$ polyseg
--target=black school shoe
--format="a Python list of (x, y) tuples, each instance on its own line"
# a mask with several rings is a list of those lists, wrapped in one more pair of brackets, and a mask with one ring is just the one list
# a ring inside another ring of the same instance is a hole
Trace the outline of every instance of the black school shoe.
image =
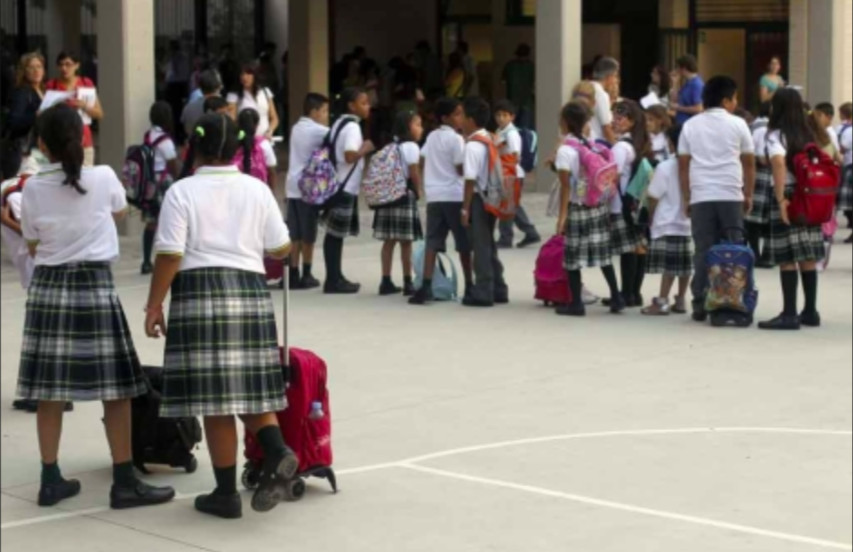
[(502, 250), (511, 249), (514, 247), (513, 246), (512, 242), (497, 241), (496, 244), (497, 249)]
[(398, 295), (404, 290), (401, 288), (396, 286), (391, 282), (383, 282), (379, 288), (379, 295), (382, 296)]
[(506, 305), (510, 303), (510, 300), (508, 295), (498, 295), (500, 296), (495, 296), (494, 300), (494, 304), (499, 305)]
[(239, 493), (227, 494), (219, 494), (213, 491), (213, 493), (196, 497), (195, 502), (195, 507), (197, 511), (225, 519), (237, 519), (242, 518), (242, 500)]
[(153, 265), (149, 262), (144, 262), (141, 266), (141, 267), (140, 271), (141, 275), (148, 275), (152, 273), (153, 271)]
[(800, 325), (814, 328), (820, 327), (822, 323), (820, 314), (816, 311), (810, 312), (803, 311), (799, 316)]
[(475, 299), (469, 296), (465, 296), (462, 301), (462, 305), (467, 307), (484, 308), (489, 308), (493, 307), (495, 303), (493, 302), (484, 301)]
[(162, 504), (171, 501), (175, 496), (175, 490), (171, 487), (155, 487), (147, 484), (141, 481), (137, 481), (132, 487), (121, 487), (114, 484), (111, 489), (110, 494), (110, 507), (113, 509), (124, 509)]
[(613, 297), (612, 296), (608, 302), (609, 309), (611, 314), (621, 314), (627, 307), (627, 303), (624, 297), (620, 294)]
[(434, 301), (432, 290), (429, 288), (423, 287), (415, 291), (414, 295), (409, 298), (408, 303), (412, 305), (420, 306), (428, 304)]
[(701, 300), (694, 300), (692, 303), (692, 319), (696, 322), (702, 323), (707, 321), (708, 317), (708, 313), (705, 309), (705, 299)]
[(38, 494), (38, 505), (43, 507), (52, 506), (65, 499), (73, 497), (80, 493), (81, 485), (79, 481), (75, 479), (65, 480), (55, 484), (42, 484)]
[(360, 284), (350, 282), (345, 279), (342, 279), (335, 283), (326, 282), (324, 286), (324, 294), (357, 294), (360, 290)]
[(795, 331), (801, 329), (801, 323), (798, 316), (790, 316), (782, 314), (771, 320), (759, 323), (758, 325), (759, 329), (766, 330), (772, 330)]
[(406, 297), (410, 297), (414, 296), (416, 292), (414, 286), (415, 285), (411, 282), (405, 282), (404, 285), (403, 292), (403, 296)]
[(252, 498), (251, 505), (252, 509), (257, 512), (269, 512), (287, 497), (286, 486), (295, 476), (299, 467), (299, 460), (289, 448), (285, 455), (278, 461), (273, 470), (266, 471), (261, 476), (260, 482)]
[(561, 316), (584, 317), (586, 316), (586, 310), (584, 305), (581, 303), (576, 305), (575, 304), (565, 305), (558, 306), (556, 310), (556, 314)]
[(311, 289), (315, 289), (321, 286), (321, 283), (315, 278), (310, 274), (308, 275), (304, 275), (301, 280), (301, 288), (299, 289), (307, 290)]
[(518, 248), (523, 248), (540, 243), (541, 241), (541, 237), (537, 235), (535, 236), (524, 236), (526, 237), (515, 246)]

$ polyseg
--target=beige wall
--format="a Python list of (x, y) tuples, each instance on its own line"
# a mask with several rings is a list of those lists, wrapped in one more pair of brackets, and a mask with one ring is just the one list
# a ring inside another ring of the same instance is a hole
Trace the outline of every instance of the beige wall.
[(659, 0), (659, 26), (664, 29), (668, 28), (675, 29), (685, 29), (689, 27), (689, 0)]
[(597, 55), (601, 55), (613, 57), (617, 60), (621, 58), (622, 47), (621, 40), (621, 26), (617, 24), (583, 24), (582, 51), (583, 64), (591, 64)]
[(706, 79), (716, 75), (728, 75), (740, 83), (746, 83), (746, 62), (744, 55), (746, 48), (746, 31), (742, 29), (702, 29), (700, 33), (698, 52), (699, 71)]
[[(416, 43), (422, 40), (428, 40), (434, 51), (437, 50), (436, 40), (438, 35), (437, 9), (434, 1), (411, 2), (402, 0), (337, 0), (335, 6), (335, 60), (339, 59), (356, 46), (365, 46), (369, 55), (382, 65), (395, 56), (403, 56), (413, 51)], [(406, 9), (400, 9), (404, 3)]]
[(289, 81), (290, 123), (294, 124), (300, 116), (304, 99), (309, 92), (328, 93), (329, 87), (329, 51), (328, 30), (329, 14), (327, 2), (293, 0), (289, 5), (288, 19), (290, 23), (289, 40)]

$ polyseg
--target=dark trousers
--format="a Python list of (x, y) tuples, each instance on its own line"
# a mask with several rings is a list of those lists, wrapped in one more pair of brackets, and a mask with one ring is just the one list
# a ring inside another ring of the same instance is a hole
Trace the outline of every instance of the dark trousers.
[(733, 228), (744, 229), (744, 221), (743, 202), (705, 202), (691, 205), (691, 214), (692, 230), (695, 247), (694, 266), (694, 275), (691, 287), (694, 301), (698, 302), (704, 301), (709, 285), (709, 280), (706, 262), (706, 255), (710, 248), (719, 243), (725, 235), (725, 230)]
[(506, 244), (512, 244), (514, 237), (514, 226), (517, 226), (519, 230), (529, 237), (539, 237), (538, 232), (530, 220), (523, 206), (519, 206), (517, 210), (515, 218), (512, 220), (499, 222), (500, 242)]
[(470, 290), (470, 297), (475, 300), (489, 303), (493, 303), (496, 297), (501, 299), (508, 296), (508, 288), (504, 278), (504, 268), (499, 258), (494, 236), (497, 219), (485, 211), (483, 201), (479, 196), (475, 195), (471, 206), (470, 223), (468, 231), (473, 250), (473, 262), (474, 282)]

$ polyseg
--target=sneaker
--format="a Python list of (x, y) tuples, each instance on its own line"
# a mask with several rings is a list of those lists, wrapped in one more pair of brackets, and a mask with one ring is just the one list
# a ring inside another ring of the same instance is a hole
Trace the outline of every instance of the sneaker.
[(528, 235), (521, 241), (515, 246), (518, 248), (523, 248), (540, 243), (541, 241), (541, 237), (537, 235), (533, 236)]
[(175, 490), (171, 487), (155, 487), (147, 484), (141, 481), (137, 481), (132, 487), (121, 487), (113, 484), (110, 493), (110, 507), (113, 509), (125, 509), (153, 505), (157, 505), (171, 501), (175, 496)]
[(268, 279), (266, 283), (268, 288), (274, 290), (278, 290), (283, 289), (284, 285), (283, 282), (283, 278), (276, 278), (272, 279)]
[(242, 518), (242, 501), (239, 493), (235, 493), (230, 495), (213, 493), (196, 497), (195, 502), (195, 507), (198, 511), (225, 519), (237, 519)]
[(684, 296), (677, 296), (673, 307), (672, 312), (676, 314), (687, 314), (686, 299)]
[(768, 330), (786, 330), (791, 331), (800, 330), (801, 326), (800, 320), (798, 316), (792, 316), (780, 315), (775, 318), (758, 324), (759, 329)]
[(593, 305), (600, 301), (602, 299), (598, 296), (587, 289), (585, 285), (582, 288), (582, 300), (583, 304), (588, 306)]
[(382, 283), (379, 288), (379, 295), (382, 296), (399, 295), (403, 290), (392, 283), (392, 282), (388, 281)]
[(343, 279), (335, 283), (326, 282), (324, 286), (324, 294), (357, 294), (360, 290), (360, 284), (356, 284)]
[(297, 474), (300, 462), (292, 450), (287, 449), (286, 453), (270, 471), (267, 466), (262, 474), (258, 487), (255, 491), (251, 503), (252, 509), (258, 512), (268, 512), (274, 508), (287, 497), (285, 485)]
[(318, 288), (322, 284), (315, 278), (311, 274), (302, 276), (301, 285), (301, 289), (305, 290)]
[(642, 309), (641, 314), (649, 316), (668, 316), (670, 313), (670, 309), (668, 300), (656, 297), (653, 300), (651, 305)]
[(79, 494), (81, 489), (81, 485), (79, 481), (75, 479), (67, 480), (63, 480), (58, 483), (52, 484), (42, 484), (38, 494), (38, 505), (43, 507), (55, 505), (61, 501)]
[(803, 311), (799, 316), (799, 321), (802, 326), (810, 327), (815, 328), (820, 327), (822, 322), (820, 314), (816, 311), (810, 312)]
[(586, 317), (586, 311), (585, 307), (582, 302), (581, 304), (576, 304), (564, 305), (558, 306), (556, 310), (556, 314), (561, 316), (582, 317)]
[(141, 267), (140, 271), (141, 275), (148, 275), (152, 273), (153, 271), (153, 265), (149, 262), (144, 262), (141, 266)]
[(425, 305), (433, 302), (434, 298), (432, 292), (430, 288), (423, 287), (417, 290), (416, 290), (413, 296), (409, 298), (408, 303), (411, 305)]

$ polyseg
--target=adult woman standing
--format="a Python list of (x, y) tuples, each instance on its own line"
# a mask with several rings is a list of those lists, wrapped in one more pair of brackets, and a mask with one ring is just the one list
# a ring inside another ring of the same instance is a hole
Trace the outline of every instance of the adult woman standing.
[(136, 478), (132, 464), (130, 399), (146, 392), (140, 365), (120, 301), (116, 293), (110, 265), (119, 255), (119, 239), (114, 221), (126, 213), (125, 191), (113, 170), (105, 166), (83, 169), (82, 123), (78, 114), (66, 105), (59, 105), (45, 111), (39, 118), (39, 147), (51, 162), (28, 180), (23, 192), (21, 228), (36, 267), (28, 293), (17, 393), (22, 399), (39, 400), (37, 423), (42, 464), (41, 485), (38, 497), (39, 506), (50, 506), (80, 493), (80, 481), (63, 479), (57, 461), (65, 401), (103, 401), (104, 423), (113, 461), (113, 484), (110, 494), (111, 508), (119, 509), (163, 503), (174, 498), (174, 489), (149, 487)]
[(10, 96), (10, 111), (5, 134), (10, 140), (21, 143), (23, 150), (24, 143), (29, 142), (28, 137), (35, 126), (36, 118), (44, 93), (45, 59), (39, 52), (33, 52), (22, 56), (18, 65), (16, 79), (16, 87)]
[(94, 166), (95, 158), (95, 153), (93, 137), (91, 129), (91, 121), (103, 119), (103, 111), (99, 100), (95, 94), (93, 102), (80, 97), (80, 89), (87, 89), (95, 90), (95, 84), (86, 77), (79, 76), (80, 60), (76, 54), (63, 51), (57, 56), (56, 61), (60, 77), (47, 81), (46, 90), (74, 92), (74, 96), (65, 103), (78, 110), (84, 123), (83, 131), (84, 165), (88, 167)]
[[(168, 191), (160, 215), (156, 244), (157, 257), (146, 310), (146, 334), (154, 338), (167, 334), (161, 412), (164, 417), (202, 416), (216, 481), (216, 491), (196, 498), (195, 506), (199, 511), (223, 518), (241, 518), (243, 505), (236, 488), (237, 434), (235, 415), (239, 416), (263, 447), (266, 459), (262, 479), (251, 501), (254, 511), (271, 511), (284, 497), (284, 486), (299, 468), (296, 456), (285, 446), (275, 413), (287, 407), (279, 357), (274, 309), (265, 278), (264, 254), (283, 260), (291, 249), (288, 232), (273, 194), (266, 184), (241, 172), (231, 163), (239, 146), (236, 125), (227, 115), (208, 114), (199, 119), (191, 140), (200, 166), (193, 176), (176, 182)], [(171, 287), (168, 330), (162, 305)]]
[(648, 89), (650, 93), (653, 92), (659, 97), (662, 105), (668, 108), (671, 102), (671, 94), (673, 90), (673, 84), (669, 73), (664, 67), (659, 65), (654, 68), (651, 73), (651, 82)]
[(258, 112), (260, 119), (256, 134), (271, 140), (280, 123), (276, 107), (273, 101), (274, 96), (271, 90), (260, 83), (257, 67), (254, 63), (244, 66), (240, 75), (241, 90), (237, 92), (230, 92), (226, 97), (233, 120), (236, 120), (237, 114), (246, 109), (254, 109)]
[(775, 56), (769, 61), (767, 72), (761, 77), (759, 85), (760, 87), (760, 97), (761, 103), (771, 101), (778, 89), (783, 87), (787, 84), (780, 74), (782, 68), (781, 57)]

